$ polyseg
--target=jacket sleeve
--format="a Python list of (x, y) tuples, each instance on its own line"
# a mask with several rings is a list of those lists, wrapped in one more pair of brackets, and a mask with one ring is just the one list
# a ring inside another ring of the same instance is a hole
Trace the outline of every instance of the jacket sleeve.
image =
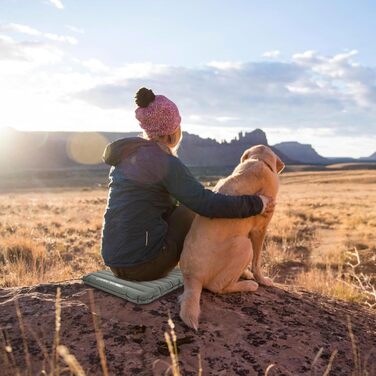
[(187, 167), (176, 157), (169, 156), (168, 161), (168, 167), (162, 183), (169, 193), (180, 202), (192, 210), (200, 215), (211, 218), (243, 218), (259, 214), (263, 208), (263, 203), (260, 197), (256, 195), (247, 195), (235, 196), (218, 193), (205, 188), (200, 182), (196, 180)]

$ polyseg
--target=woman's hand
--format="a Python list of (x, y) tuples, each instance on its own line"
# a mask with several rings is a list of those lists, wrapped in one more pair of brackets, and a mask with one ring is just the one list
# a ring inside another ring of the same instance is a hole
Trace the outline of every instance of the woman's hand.
[(263, 209), (260, 214), (266, 216), (272, 213), (273, 213), (276, 203), (274, 199), (272, 197), (261, 195), (259, 195), (263, 202)]

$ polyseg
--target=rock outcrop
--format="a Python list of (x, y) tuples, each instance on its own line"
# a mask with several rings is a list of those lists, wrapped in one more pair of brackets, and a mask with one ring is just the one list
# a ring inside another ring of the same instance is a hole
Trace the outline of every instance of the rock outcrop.
[[(106, 166), (102, 163), (102, 153), (106, 144), (120, 138), (138, 136), (141, 132), (130, 132), (118, 133), (102, 132), (98, 133), (94, 132), (22, 132), (10, 128), (3, 131), (1, 136), (3, 146), (0, 150), (0, 173), (34, 169), (47, 170), (87, 166), (102, 169)], [(266, 135), (260, 128), (251, 132), (245, 133), (240, 132), (238, 136), (229, 142), (219, 142), (214, 139), (206, 138), (184, 132), (182, 141), (179, 151), (179, 156), (187, 166), (233, 166), (237, 165), (244, 150), (258, 144), (268, 145)], [(280, 151), (274, 148), (274, 150), (287, 165), (296, 162)]]
[(298, 142), (283, 142), (278, 144), (274, 145), (274, 147), (290, 157), (291, 158), (298, 162), (308, 164), (328, 164), (329, 160), (323, 157), (316, 152), (311, 145), (307, 144), (302, 144)]
[[(213, 139), (204, 139), (196, 135), (185, 133), (179, 151), (179, 156), (187, 165), (196, 167), (201, 166), (228, 166), (235, 167), (239, 162), (241, 156), (246, 149), (259, 144), (268, 145), (266, 134), (260, 128), (253, 131), (244, 133), (240, 132), (237, 138), (235, 138), (229, 142), (224, 142), (220, 143)], [(296, 162), (281, 151), (274, 148), (273, 150), (278, 154), (285, 164), (290, 164)]]
[(375, 152), (369, 156), (368, 159), (372, 160), (376, 160), (376, 152)]
[[(353, 352), (347, 323), (350, 319), (362, 367), (369, 375), (375, 374), (376, 320), (374, 313), (353, 303), (335, 301), (298, 289), (290, 290), (285, 286), (270, 288), (261, 288), (254, 294), (217, 295), (204, 291), (201, 301), (202, 314), (199, 331), (196, 333), (183, 325), (179, 318), (177, 298), (181, 291), (175, 291), (148, 305), (138, 306), (100, 291), (93, 292), (104, 340), (106, 357), (111, 375), (163, 375), (169, 358), (164, 338), (169, 312), (175, 324), (182, 375), (197, 375), (199, 353), (201, 357), (204, 375), (263, 375), (269, 365), (274, 364), (268, 375), (322, 375), (327, 368), (333, 355), (330, 375), (350, 375), (356, 366), (353, 359)], [(101, 370), (88, 295), (88, 287), (77, 281), (59, 284), (43, 285), (27, 288), (0, 289), (0, 326), (12, 348), (16, 362), (22, 370), (25, 366), (24, 346), (15, 307), (16, 298), (23, 318), (25, 335), (33, 369), (31, 374), (36, 374), (42, 369), (44, 356), (41, 347), (49, 353), (53, 342), (55, 323), (55, 296), (57, 287), (62, 288), (61, 342), (75, 355), (88, 375), (100, 375)], [(7, 370), (2, 352), (0, 358), (0, 369)], [(317, 353), (319, 358), (313, 363)]]

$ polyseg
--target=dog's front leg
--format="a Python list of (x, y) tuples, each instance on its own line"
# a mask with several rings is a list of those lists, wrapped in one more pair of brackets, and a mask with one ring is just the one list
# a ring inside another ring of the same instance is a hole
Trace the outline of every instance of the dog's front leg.
[(261, 269), (261, 254), (264, 240), (266, 232), (266, 226), (265, 228), (254, 230), (250, 232), (250, 238), (252, 242), (253, 251), (254, 251), (253, 255), (252, 264), (252, 270), (255, 280), (262, 285), (267, 286), (273, 286), (273, 282), (271, 279), (264, 276)]

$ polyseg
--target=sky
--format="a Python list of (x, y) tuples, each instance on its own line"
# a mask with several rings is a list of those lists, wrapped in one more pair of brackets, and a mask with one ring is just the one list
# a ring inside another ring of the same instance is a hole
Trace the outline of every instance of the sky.
[(138, 88), (145, 86), (172, 99), (178, 105), (182, 118), (182, 129), (201, 136), (229, 140), (239, 132), (261, 128), (266, 132), (270, 145), (285, 141), (296, 141), (311, 144), (321, 155), (363, 157), (376, 152), (376, 22), (376, 2), (369, 0), (273, 0), (214, 0), (173, 1), (169, 0), (0, 0), (0, 127), (13, 127), (21, 130), (136, 131), (141, 129), (134, 115), (134, 95)]

